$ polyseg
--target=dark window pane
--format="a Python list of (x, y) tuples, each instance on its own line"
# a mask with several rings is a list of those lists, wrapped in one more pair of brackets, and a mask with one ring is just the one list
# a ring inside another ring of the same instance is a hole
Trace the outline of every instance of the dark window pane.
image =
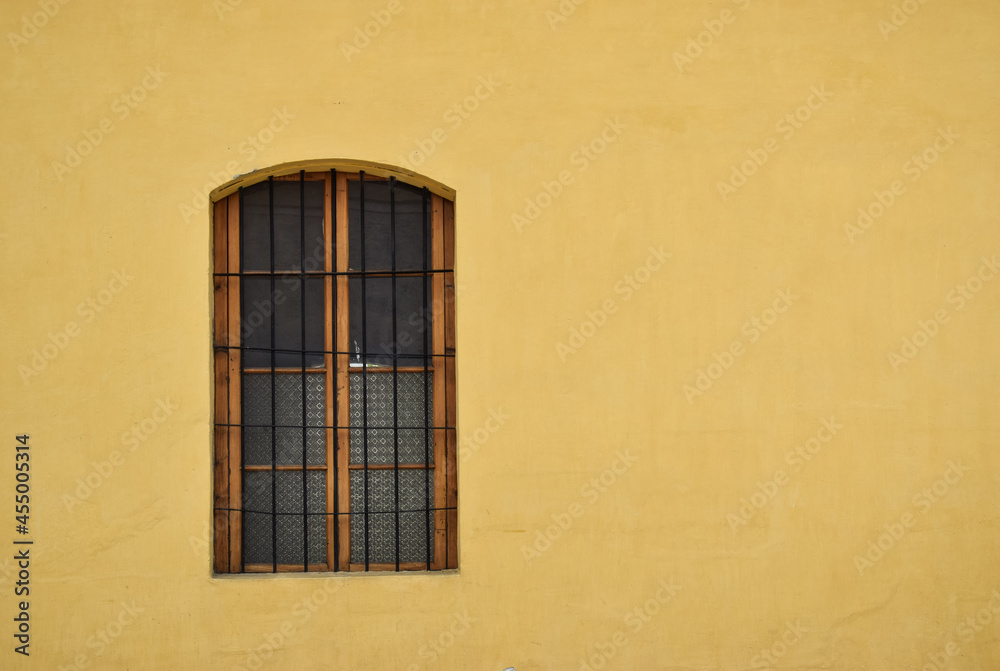
[[(396, 270), (423, 270), (425, 262), (423, 248), (427, 250), (427, 267), (430, 267), (430, 232), (424, 233), (423, 212), (423, 192), (413, 187), (396, 182), (395, 194)], [(365, 182), (365, 270), (392, 270), (391, 228), (389, 183), (381, 181)], [(360, 181), (348, 181), (350, 270), (362, 270)], [(430, 215), (428, 211), (428, 230)]]
[[(300, 182), (276, 181), (274, 185), (275, 247), (275, 270), (302, 270), (301, 207)], [(324, 186), (322, 181), (306, 181), (305, 186), (305, 235), (306, 269), (323, 270), (323, 236)]]
[[(273, 185), (274, 191), (274, 231), (275, 271), (299, 271), (302, 267), (301, 205), (300, 181), (275, 181)], [(243, 189), (242, 217), (243, 221), (243, 270), (269, 272), (271, 268), (270, 196), (269, 183), (265, 181)], [(323, 232), (324, 196), (324, 182), (308, 180), (305, 184), (305, 243), (306, 270), (322, 270), (324, 255)]]
[[(392, 365), (394, 352), (397, 356), (397, 366), (424, 366), (423, 354), (430, 352), (431, 340), (431, 322), (429, 306), (431, 298), (430, 286), (427, 287), (428, 304), (423, 305), (425, 277), (396, 277), (396, 339), (393, 338), (392, 319), (392, 278), (380, 277), (363, 279), (354, 277), (350, 279), (350, 311), (351, 365), (360, 365), (362, 359), (356, 354), (359, 350), (367, 353), (366, 362), (370, 365)], [(362, 281), (367, 305), (362, 325)], [(428, 342), (425, 350), (425, 334)], [(365, 338), (361, 337), (364, 326)]]
[(241, 266), (244, 271), (270, 271), (269, 191), (267, 181), (242, 189), (241, 216), (242, 221), (241, 254), (242, 262)]
[[(243, 304), (241, 337), (245, 349), (244, 368), (270, 367), (271, 329), (271, 316), (273, 311), (275, 326), (275, 349), (285, 351), (275, 352), (274, 367), (302, 367), (302, 280), (298, 277), (274, 278), (275, 292), (271, 293), (271, 278), (248, 277), (243, 280)], [(318, 367), (324, 364), (324, 279), (316, 277), (305, 280), (306, 334), (306, 367)]]

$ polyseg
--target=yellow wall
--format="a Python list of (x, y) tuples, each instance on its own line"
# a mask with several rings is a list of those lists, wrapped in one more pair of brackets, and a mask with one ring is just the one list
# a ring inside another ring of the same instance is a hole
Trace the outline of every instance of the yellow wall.
[[(2, 426), (0, 517), (0, 668), (465, 670), (690, 669), (837, 669), (1000, 669), (997, 407), (998, 236), (998, 3), (985, 0), (844, 0), (721, 0), (717, 3), (601, 0), (243, 1), (111, 2), (8, 0), (3, 6), (0, 87), (4, 99), (0, 239), (4, 276)], [(211, 578), (207, 536), (212, 504), (210, 216), (204, 193), (241, 173), (290, 161), (338, 157), (381, 162), (414, 170), (457, 190), (461, 571), (453, 574)], [(13, 653), (14, 435), (31, 435), (31, 660)], [(66, 152), (89, 137), (101, 142), (78, 161)]]

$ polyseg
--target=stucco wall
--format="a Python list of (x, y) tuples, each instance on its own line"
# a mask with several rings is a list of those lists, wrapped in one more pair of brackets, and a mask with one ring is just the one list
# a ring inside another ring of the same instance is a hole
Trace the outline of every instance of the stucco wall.
[[(161, 2), (5, 1), (0, 84), (5, 105), (0, 253), (4, 270), (0, 425), (7, 455), (0, 463), (0, 595), (0, 668), (468, 670), (689, 669), (837, 669), (1000, 669), (998, 429), (998, 37), (1000, 5), (985, 0), (669, 2), (588, 0), (383, 2), (230, 0)], [(212, 504), (210, 190), (237, 175), (288, 161), (337, 157), (382, 162), (418, 172), (457, 191), (460, 572), (440, 575), (211, 577), (208, 532)], [(14, 446), (24, 432), (31, 438), (30, 659), (15, 653)]]

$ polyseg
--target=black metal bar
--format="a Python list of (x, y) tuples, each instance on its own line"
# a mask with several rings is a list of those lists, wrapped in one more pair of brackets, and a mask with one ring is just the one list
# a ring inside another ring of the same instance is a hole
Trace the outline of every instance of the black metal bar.
[[(424, 325), (424, 359), (425, 363), (424, 382), (424, 430), (425, 434), (424, 449), (425, 480), (426, 536), (426, 560), (427, 570), (431, 570), (432, 557), (431, 526), (432, 515), (430, 501), (430, 461), (429, 452), (431, 432), (428, 428), (429, 422), (430, 369), (431, 365), (429, 338), (430, 324), (425, 320)], [(426, 273), (430, 265), (428, 257), (428, 246), (429, 220), (428, 216), (429, 190), (425, 188), (422, 206), (423, 227), (422, 232), (423, 269), (425, 273), (423, 279), (423, 300), (422, 307), (427, 311), (428, 301), (428, 285), (431, 275)], [(425, 318), (432, 319), (432, 315), (425, 312)]]
[[(272, 512), (272, 554), (273, 572), (277, 574), (277, 530), (276, 463), (276, 431), (273, 426), (276, 422), (276, 397), (275, 352), (276, 344), (275, 311), (272, 308), (270, 318), (270, 334), (271, 354), (270, 358), (271, 376), (271, 450), (272, 470), (271, 474)], [(273, 302), (275, 291), (275, 278), (273, 274), (275, 269), (274, 198), (274, 183), (273, 176), (268, 179), (270, 255), (270, 269), (272, 274), (270, 284), (270, 295)]]
[[(334, 558), (333, 563), (335, 572), (339, 571), (339, 557), (340, 553), (339, 538), (339, 474), (338, 470), (339, 458), (339, 431), (337, 383), (339, 361), (334, 353), (333, 366), (334, 389), (326, 389), (326, 393), (331, 395), (333, 400), (334, 436), (333, 472), (334, 532)], [(337, 180), (336, 169), (331, 169), (331, 208), (332, 216), (331, 229), (333, 240), (327, 240), (325, 244), (334, 246), (332, 255), (335, 271), (337, 260), (337, 246), (340, 242), (337, 237)], [(338, 288), (335, 281), (332, 292), (332, 306), (329, 318), (332, 320), (334, 349), (336, 350), (337, 336), (338, 308), (348, 309), (346, 306), (338, 306), (337, 299)], [(328, 463), (328, 472), (331, 467)]]
[[(236, 349), (254, 352), (256, 351), (267, 352), (271, 352), (272, 348), (248, 347), (238, 347), (222, 345), (217, 345), (213, 348), (217, 351)], [(362, 348), (357, 351), (321, 350), (309, 350), (310, 353), (317, 354), (346, 354), (350, 355), (361, 354), (367, 354), (368, 352)], [(302, 351), (298, 349), (276, 348), (272, 351), (279, 353), (287, 353), (298, 354)], [(454, 358), (455, 355), (446, 352), (433, 355), (437, 358)], [(433, 370), (432, 367), (427, 370)]]
[[(365, 571), (369, 571), (369, 494), (367, 408), (367, 355), (362, 360), (362, 386), (363, 432), (364, 488), (364, 555)], [(360, 202), (360, 224), (361, 268), (363, 272), (366, 268), (365, 215), (365, 206), (364, 171), (359, 171)], [(361, 280), (361, 305), (362, 327), (361, 333), (363, 346), (367, 351), (366, 317), (367, 313), (366, 290), (366, 277), (362, 273)]]
[(307, 422), (307, 385), (306, 362), (306, 297), (305, 254), (305, 170), (300, 170), (300, 269), (301, 273), (300, 283), (301, 315), (302, 378), (301, 382), (302, 390), (301, 398), (302, 402), (302, 485), (303, 507), (303, 571), (308, 572), (309, 531), (308, 527), (307, 462), (307, 447), (308, 443)]
[[(396, 275), (391, 277), (391, 316), (393, 349), (392, 353), (393, 407), (394, 472), (395, 546), (395, 566), (397, 573), (400, 569), (400, 545), (399, 541), (400, 531), (399, 502), (399, 436), (398, 423), (398, 373), (395, 369), (398, 365), (397, 306), (397, 296)], [(395, 216), (395, 177), (390, 177), (389, 184), (390, 216), (390, 239), (391, 265), (392, 271), (396, 272), (396, 250), (395, 243), (396, 239)]]

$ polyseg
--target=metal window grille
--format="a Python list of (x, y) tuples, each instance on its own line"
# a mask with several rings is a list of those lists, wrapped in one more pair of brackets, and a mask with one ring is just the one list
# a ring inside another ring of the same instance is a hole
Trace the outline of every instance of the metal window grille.
[(333, 171), (274, 177), (242, 188), (215, 203), (216, 379), (215, 567), (217, 572), (434, 570), (457, 567), (457, 510), (454, 339), (453, 203), (429, 191), (389, 178)]

